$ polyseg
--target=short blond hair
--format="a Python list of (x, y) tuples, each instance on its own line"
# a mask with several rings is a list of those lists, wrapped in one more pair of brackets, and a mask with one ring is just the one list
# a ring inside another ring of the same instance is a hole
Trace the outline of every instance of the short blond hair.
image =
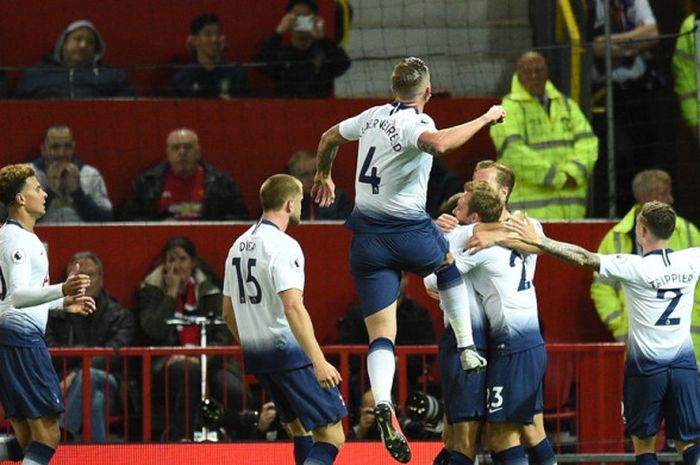
[(394, 67), (391, 78), (391, 86), (394, 96), (399, 100), (405, 102), (411, 102), (416, 101), (424, 91), (428, 83), (430, 74), (428, 66), (420, 58), (412, 57), (404, 59)]
[(666, 240), (670, 238), (675, 230), (676, 220), (676, 214), (674, 210), (669, 204), (658, 201), (651, 201), (642, 205), (638, 217), (638, 221), (648, 229), (657, 239)]
[(264, 212), (278, 211), (283, 208), (284, 204), (289, 200), (293, 200), (295, 196), (303, 195), (302, 185), (300, 181), (293, 176), (286, 174), (274, 174), (264, 181), (260, 189), (260, 199), (263, 211)]
[(22, 190), (27, 179), (36, 175), (30, 164), (14, 164), (12, 165), (8, 165), (0, 169), (0, 201), (9, 207), (14, 203), (16, 194)]
[(503, 210), (503, 203), (498, 193), (491, 185), (484, 181), (467, 181), (464, 186), (465, 193), (470, 193), (471, 197), (469, 201), (469, 213), (478, 213), (480, 218), (481, 222), (488, 223), (498, 222)]

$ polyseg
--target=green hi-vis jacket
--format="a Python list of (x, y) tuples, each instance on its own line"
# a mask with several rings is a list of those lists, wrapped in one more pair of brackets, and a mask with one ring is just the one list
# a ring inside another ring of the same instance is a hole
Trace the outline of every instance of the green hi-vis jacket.
[(695, 25), (695, 14), (692, 14), (682, 23), (676, 43), (676, 46), (672, 61), (672, 67), (674, 78), (674, 89), (679, 98), (682, 114), (687, 123), (692, 127), (697, 127), (698, 121), (697, 81), (696, 60), (696, 46), (695, 48), (696, 34), (694, 31)]
[[(561, 93), (549, 80), (546, 84), (545, 92), (549, 100), (549, 113), (540, 101), (528, 93), (515, 75), (512, 80), (511, 92), (503, 98), (502, 104), (507, 113), (504, 123), (491, 126), (490, 133), (497, 151), (499, 160), (510, 168), (516, 176), (516, 184), (509, 200), (509, 207), (513, 210), (524, 210), (531, 216), (540, 220), (584, 218), (586, 214), (588, 182), (598, 155), (598, 140), (592, 131), (589, 123), (577, 104)], [(575, 186), (570, 188), (565, 187), (567, 175), (575, 180)]]
[[(603, 279), (596, 272), (591, 289), (591, 297), (601, 320), (609, 329), (617, 341), (626, 341), (628, 330), (628, 314), (624, 294), (618, 281)], [(634, 235), (635, 221), (641, 205), (635, 205), (625, 216), (622, 220), (606, 233), (598, 248), (598, 254), (635, 253)], [(700, 230), (693, 224), (681, 217), (677, 217), (675, 229), (669, 241), (669, 248), (676, 250), (684, 249), (689, 247), (700, 246)], [(694, 304), (691, 321), (691, 331), (697, 360), (700, 360), (700, 301), (699, 282), (696, 288)]]

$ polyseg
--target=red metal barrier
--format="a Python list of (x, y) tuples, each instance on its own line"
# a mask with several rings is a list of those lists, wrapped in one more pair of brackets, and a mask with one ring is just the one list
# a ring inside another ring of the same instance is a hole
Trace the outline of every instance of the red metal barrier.
[[(594, 453), (624, 452), (624, 438), (620, 410), (625, 345), (621, 344), (548, 344), (549, 363), (545, 379), (545, 421), (557, 452)], [(242, 359), (241, 347), (184, 348), (180, 347), (151, 347), (147, 348), (125, 348), (118, 351), (125, 359), (122, 380), (141, 379), (141, 442), (152, 442), (153, 418), (151, 400), (153, 391), (151, 374), (153, 357), (181, 354), (187, 356), (212, 355)], [(335, 360), (344, 381), (339, 388), (345, 399), (350, 399), (350, 357), (354, 355), (364, 359), (367, 346), (323, 346), (328, 359)], [(407, 378), (407, 356), (421, 354), (425, 366), (426, 357), (437, 354), (437, 346), (398, 346), (397, 351), (398, 403), (403, 406), (408, 395)], [(82, 369), (88, 373), (91, 357), (112, 355), (114, 350), (103, 348), (55, 348), (50, 351), (53, 357), (82, 357)], [(90, 420), (90, 377), (83, 376), (83, 442), (91, 442)], [(120, 421), (125, 438), (129, 438), (129, 409), (125, 407), (123, 415), (108, 417), (111, 424)], [(123, 388), (120, 392), (122, 405), (127, 406), (129, 401), (127, 391)], [(141, 360), (140, 373), (135, 373), (130, 359)], [(423, 376), (422, 388), (427, 391), (429, 376)], [(360, 367), (364, 380), (365, 362)], [(244, 375), (246, 382), (252, 381), (249, 376)], [(346, 419), (344, 425), (347, 432), (349, 426)], [(248, 406), (244, 397), (243, 408)]]

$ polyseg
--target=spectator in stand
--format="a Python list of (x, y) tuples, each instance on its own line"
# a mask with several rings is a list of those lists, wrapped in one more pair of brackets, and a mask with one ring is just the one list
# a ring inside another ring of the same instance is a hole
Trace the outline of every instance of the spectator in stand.
[(502, 104), (509, 116), (505, 122), (491, 127), (490, 134), (498, 153), (499, 161), (512, 169), (518, 180), (509, 201), (510, 208), (524, 210), (539, 220), (560, 219), (580, 219), (586, 216), (589, 179), (598, 156), (598, 140), (585, 116), (576, 103), (560, 92), (548, 78), (548, 69), (544, 57), (537, 51), (528, 51), (521, 55), (517, 63), (517, 70), (512, 79), (511, 92), (503, 98)]
[[(604, 0), (589, 2), (589, 9), (593, 15), (593, 56), (592, 78), (594, 91), (602, 89), (606, 82), (605, 51), (606, 37), (604, 31), (605, 16), (610, 16), (612, 65), (615, 159), (616, 170), (615, 174), (617, 191), (615, 201), (618, 215), (634, 206), (635, 201), (631, 194), (631, 183), (635, 173), (652, 168), (673, 169), (674, 141), (676, 134), (677, 111), (670, 83), (670, 69), (660, 65), (661, 61), (654, 57), (654, 48), (659, 42), (659, 32), (655, 16), (648, 0), (610, 0), (607, 12)], [(601, 139), (601, 168), (606, 172), (608, 113), (600, 113), (593, 116), (595, 132)], [(608, 188), (604, 186), (595, 186), (604, 189)]]
[(194, 53), (195, 63), (180, 70), (174, 75), (172, 86), (175, 96), (187, 98), (214, 98), (227, 99), (239, 97), (245, 97), (249, 96), (248, 79), (244, 69), (240, 64), (225, 61), (223, 56), (227, 45), (226, 38), (223, 34), (221, 21), (217, 15), (207, 13), (198, 16), (192, 20), (190, 28), (191, 32), (188, 42)]
[(8, 95), (5, 73), (4, 69), (0, 69), (0, 98), (6, 98)]
[(336, 189), (336, 196), (334, 201), (329, 207), (321, 207), (316, 204), (310, 194), (311, 189), (313, 185), (316, 168), (316, 159), (315, 154), (307, 150), (298, 150), (293, 153), (288, 162), (288, 170), (290, 174), (298, 179), (302, 182), (304, 196), (302, 202), (302, 206), (301, 219), (310, 221), (319, 220), (345, 220), (349, 215), (352, 210), (352, 201), (348, 195), (342, 189)]
[(683, 118), (697, 140), (699, 131), (698, 124), (698, 111), (697, 78), (698, 68), (696, 46), (696, 40), (698, 33), (698, 23), (700, 19), (700, 5), (696, 11), (686, 18), (681, 26), (677, 40), (672, 63), (672, 67), (674, 78), (674, 88), (679, 100)]
[(75, 143), (71, 129), (63, 124), (54, 124), (45, 131), (41, 148), (41, 157), (31, 162), (37, 178), (48, 194), (46, 215), (40, 221), (45, 223), (76, 222), (95, 222), (112, 220), (113, 216), (112, 205), (108, 197), (106, 185), (99, 171), (95, 168), (82, 162), (75, 154)]
[(58, 98), (69, 99), (123, 97), (135, 97), (135, 91), (129, 83), (123, 71), (102, 61), (106, 50), (106, 44), (93, 24), (86, 20), (79, 20), (71, 23), (56, 41), (52, 54), (46, 55), (42, 61), (28, 68), (22, 75), (17, 84), (15, 96), (19, 98)]
[[(597, 249), (599, 254), (642, 254), (635, 232), (636, 220), (642, 205), (651, 201), (658, 201), (673, 205), (672, 182), (670, 175), (663, 170), (645, 170), (636, 175), (631, 186), (636, 203), (620, 222), (607, 232)], [(591, 289), (591, 297), (601, 320), (611, 332), (616, 341), (626, 342), (628, 335), (628, 310), (625, 296), (617, 281), (601, 278), (596, 272)], [(670, 249), (677, 250), (700, 246), (700, 230), (692, 223), (677, 215), (674, 231), (668, 240)], [(700, 294), (696, 286), (696, 297), (692, 313), (691, 328), (700, 328)], [(700, 361), (700, 333), (692, 329), (691, 334), (695, 349), (696, 359)]]
[(373, 395), (371, 390), (367, 390), (362, 396), (358, 414), (357, 424), (353, 426), (349, 434), (349, 439), (372, 440), (380, 440), (380, 434), (377, 425), (374, 413), (375, 403)]
[(430, 173), (428, 184), (426, 204), (426, 210), (431, 217), (435, 218), (439, 216), (441, 212), (441, 205), (445, 202), (454, 194), (463, 192), (463, 185), (458, 174), (447, 168), (442, 160), (435, 158)]
[[(268, 75), (276, 82), (276, 97), (291, 98), (326, 98), (333, 96), (333, 80), (344, 73), (350, 67), (350, 60), (346, 53), (333, 39), (326, 37), (324, 29), (325, 20), (318, 14), (318, 3), (314, 0), (288, 0), (286, 11), (274, 33), (266, 39), (258, 50), (257, 61), (263, 63), (262, 72)], [(283, 45), (284, 36), (289, 33), (290, 37), (290, 45)]]
[[(117, 349), (134, 345), (136, 337), (136, 322), (133, 314), (107, 293), (103, 286), (104, 271), (101, 260), (92, 252), (79, 252), (73, 256), (67, 267), (67, 274), (78, 264), (81, 273), (90, 277), (90, 284), (84, 293), (95, 300), (96, 306), (94, 313), (85, 317), (66, 313), (61, 309), (50, 311), (46, 332), (46, 339), (49, 347), (97, 347)], [(122, 370), (122, 359), (116, 352), (109, 360), (109, 376), (106, 371), (108, 362), (106, 357), (92, 357), (90, 375), (91, 391), (91, 430), (93, 442), (104, 442), (108, 440), (106, 426), (107, 415), (119, 411), (120, 374)], [(68, 373), (62, 380), (62, 387), (67, 390), (65, 406), (66, 412), (60, 423), (73, 437), (81, 432), (83, 419), (82, 396), (83, 371), (80, 367), (81, 359), (77, 357), (68, 360)], [(57, 373), (62, 376), (64, 372), (63, 358), (54, 361)]]
[(231, 178), (210, 164), (202, 160), (198, 136), (192, 129), (181, 128), (173, 131), (167, 136), (166, 145), (167, 160), (142, 172), (135, 180), (131, 191), (124, 204), (122, 215), (125, 220), (148, 220), (152, 221), (169, 220), (193, 221), (200, 220), (249, 220), (248, 210), (236, 185)]
[[(165, 346), (196, 347), (200, 345), (200, 327), (196, 325), (176, 326), (167, 324), (166, 320), (175, 318), (206, 317), (214, 318), (221, 315), (222, 296), (220, 279), (208, 265), (197, 254), (195, 244), (187, 237), (174, 237), (167, 242), (161, 255), (160, 263), (142, 282), (138, 291), (138, 313), (145, 346)], [(171, 355), (156, 359), (153, 364), (154, 393), (163, 392), (166, 372), (168, 376), (170, 422), (164, 434), (164, 440), (179, 440), (191, 438), (193, 431), (201, 427), (201, 369), (199, 356)], [(226, 367), (220, 357), (210, 357), (208, 364), (209, 393), (213, 398), (228, 405), (230, 409), (241, 410), (243, 389), (241, 369), (233, 357), (226, 357)], [(234, 342), (225, 326), (209, 324), (207, 328), (208, 346), (229, 346)], [(189, 384), (185, 384), (184, 379), (189, 379)]]

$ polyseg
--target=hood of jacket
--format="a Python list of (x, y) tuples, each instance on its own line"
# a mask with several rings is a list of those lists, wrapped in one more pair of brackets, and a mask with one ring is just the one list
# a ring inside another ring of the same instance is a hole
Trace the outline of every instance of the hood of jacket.
[(81, 28), (88, 28), (94, 33), (96, 42), (95, 47), (95, 55), (93, 59), (92, 66), (97, 66), (104, 56), (106, 51), (106, 44), (93, 23), (87, 20), (76, 20), (68, 25), (68, 26), (58, 38), (54, 46), (52, 57), (57, 63), (63, 63), (62, 54), (63, 46), (69, 34)]

